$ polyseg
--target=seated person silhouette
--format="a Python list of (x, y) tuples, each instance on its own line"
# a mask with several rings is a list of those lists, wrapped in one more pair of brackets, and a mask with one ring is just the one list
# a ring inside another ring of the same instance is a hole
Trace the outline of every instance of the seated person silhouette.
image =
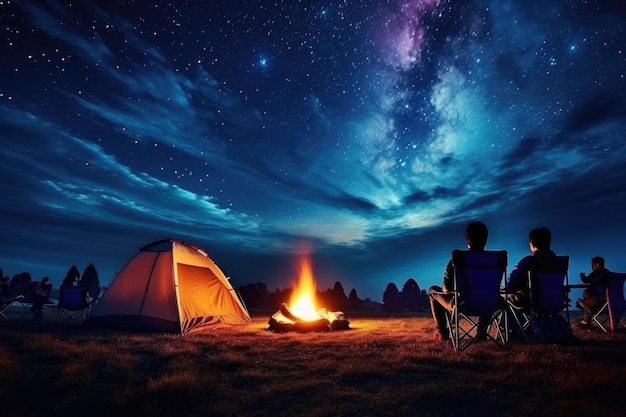
[(509, 275), (507, 286), (507, 291), (511, 294), (508, 299), (516, 306), (522, 308), (529, 305), (528, 282), (528, 273), (533, 260), (544, 260), (556, 258), (556, 253), (551, 250), (551, 233), (549, 229), (545, 227), (540, 227), (530, 230), (528, 239), (529, 247), (532, 254), (524, 257), (517, 263)]
[(43, 304), (49, 300), (53, 286), (48, 276), (43, 277), (41, 282), (35, 285), (34, 289), (34, 293), (31, 298), (32, 306), (30, 310), (34, 315), (35, 319), (41, 319), (43, 315)]
[(592, 271), (588, 276), (583, 272), (580, 273), (580, 278), (583, 283), (589, 284), (589, 286), (583, 290), (583, 298), (577, 300), (576, 305), (583, 310), (584, 314), (583, 319), (578, 321), (579, 325), (585, 326), (590, 325), (592, 313), (606, 302), (606, 287), (611, 277), (611, 272), (605, 266), (605, 259), (599, 256), (591, 258), (591, 267)]
[[(433, 286), (429, 288), (429, 298), (431, 310), (436, 330), (433, 336), (435, 340), (442, 341), (449, 339), (446, 322), (445, 310), (452, 311), (454, 297), (453, 293), (454, 269), (454, 264), (451, 258), (444, 271), (442, 286)], [(488, 237), (488, 231), (487, 227), (484, 223), (477, 221), (472, 221), (466, 227), (465, 234), (465, 238), (467, 246), (470, 251), (484, 251)], [(486, 330), (491, 317), (480, 317), (478, 321), (477, 340), (484, 340), (487, 336)]]

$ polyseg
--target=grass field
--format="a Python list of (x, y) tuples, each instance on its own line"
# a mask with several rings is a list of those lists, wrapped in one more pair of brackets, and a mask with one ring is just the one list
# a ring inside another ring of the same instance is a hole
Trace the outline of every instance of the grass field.
[(459, 353), (453, 351), (450, 343), (432, 341), (432, 320), (426, 315), (348, 317), (351, 330), (320, 333), (274, 333), (267, 330), (268, 313), (253, 314), (253, 323), (242, 327), (222, 327), (185, 336), (89, 329), (74, 325), (56, 326), (53, 321), (0, 321), (0, 415), (5, 416), (109, 416), (122, 413), (134, 416), (549, 416), (625, 416), (626, 412), (626, 332), (607, 334), (572, 327), (577, 340), (567, 344), (525, 344), (514, 342), (504, 349), (489, 341), (480, 342)]

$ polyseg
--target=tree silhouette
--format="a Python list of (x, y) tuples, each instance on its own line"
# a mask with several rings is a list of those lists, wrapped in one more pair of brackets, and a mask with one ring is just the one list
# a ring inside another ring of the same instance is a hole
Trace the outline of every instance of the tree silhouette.
[[(261, 282), (245, 284), (237, 288), (239, 294), (248, 308), (280, 308), (281, 304), (290, 302), (291, 296), (294, 289), (290, 287), (282, 290), (278, 288), (271, 292), (267, 291), (267, 286)], [(330, 311), (340, 311), (359, 310), (365, 307), (365, 302), (358, 298), (355, 288), (351, 290), (350, 297), (346, 297), (343, 286), (340, 282), (336, 282), (333, 288), (329, 288), (323, 291), (319, 290), (315, 293), (315, 308), (325, 308)], [(368, 299), (369, 304), (379, 304), (372, 301)]]
[(348, 300), (345, 294), (344, 288), (338, 280), (334, 285), (332, 292), (332, 299), (330, 305), (327, 307), (331, 310), (338, 311), (344, 311), (348, 306)]
[(383, 295), (383, 304), (382, 309), (386, 312), (401, 312), (403, 309), (403, 300), (401, 295), (395, 283), (389, 283)]
[(418, 301), (418, 309), (422, 310), (426, 310), (430, 308), (429, 299), (426, 290), (421, 290), (420, 295)]
[(244, 286), (237, 288), (244, 302), (248, 308), (268, 308), (269, 293), (265, 284), (260, 282), (255, 283), (250, 283)]
[(81, 279), (80, 278), (80, 274), (77, 267), (74, 265), (72, 265), (66, 274), (66, 275), (62, 283), (62, 285), (67, 286), (72, 286), (75, 278)]
[(288, 288), (281, 290), (277, 288), (274, 292), (270, 293), (268, 299), (268, 306), (271, 308), (279, 309), (283, 303), (289, 303), (293, 290), (292, 288)]
[(31, 297), (34, 289), (32, 280), (29, 272), (23, 272), (13, 276), (10, 281), (8, 292), (11, 297), (22, 295), (27, 299)]
[(97, 271), (93, 264), (89, 264), (84, 271), (82, 277), (80, 281), (80, 285), (85, 287), (90, 297), (91, 297), (95, 300), (97, 299), (101, 289), (100, 283)]
[(3, 301), (8, 298), (9, 282), (9, 278), (4, 276), (2, 269), (0, 269), (0, 301)]
[(349, 305), (348, 309), (351, 310), (361, 310), (363, 307), (363, 301), (359, 298), (357, 294), (356, 289), (353, 288), (350, 292), (348, 298), (348, 305)]
[(420, 294), (420, 289), (418, 284), (413, 278), (409, 278), (405, 283), (403, 287), (401, 292), (404, 304), (404, 308), (411, 311), (417, 310), (419, 302)]

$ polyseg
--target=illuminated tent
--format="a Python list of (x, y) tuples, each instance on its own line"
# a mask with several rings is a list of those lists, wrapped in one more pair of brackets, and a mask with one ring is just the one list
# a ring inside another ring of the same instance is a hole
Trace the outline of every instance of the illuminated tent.
[(202, 326), (212, 326), (220, 323), (233, 324), (245, 324), (251, 322), (248, 311), (226, 276), (206, 252), (192, 244), (176, 240), (167, 239), (153, 242), (141, 248), (120, 271), (112, 281), (102, 297), (94, 306), (85, 322), (88, 326), (187, 333)]

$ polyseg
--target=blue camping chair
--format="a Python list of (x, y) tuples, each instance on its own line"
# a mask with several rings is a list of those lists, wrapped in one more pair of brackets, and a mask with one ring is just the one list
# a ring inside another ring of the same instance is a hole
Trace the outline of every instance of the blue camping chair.
[[(526, 342), (530, 342), (530, 338), (544, 337), (542, 333), (554, 331), (556, 338), (567, 338), (572, 333), (569, 324), (569, 300), (567, 296), (569, 285), (568, 280), (569, 256), (555, 256), (554, 258), (542, 259), (532, 259), (528, 274), (528, 305), (518, 305), (508, 300), (508, 306), (520, 334)], [(568, 319), (562, 319), (561, 314), (565, 310)], [(558, 327), (562, 325), (567, 327), (564, 329)], [(543, 329), (544, 325), (551, 328)], [(547, 334), (545, 338), (551, 338)], [(555, 334), (559, 332), (563, 334)]]
[[(596, 324), (599, 328), (605, 332), (611, 331), (616, 331), (620, 324), (626, 328), (626, 323), (623, 317), (626, 307), (626, 301), (624, 295), (624, 283), (626, 279), (626, 273), (622, 273), (612, 272), (609, 282), (606, 288), (606, 299), (604, 304), (592, 315), (591, 322)], [(606, 323), (609, 320), (609, 325), (607, 330)]]
[(508, 258), (506, 250), (492, 251), (453, 250), (452, 259), (454, 264), (453, 305), (452, 311), (446, 311), (446, 318), (447, 330), (455, 351), (462, 351), (477, 339), (478, 317), (489, 317), (490, 319), (487, 329), (487, 337), (501, 346), (505, 346), (507, 342), (506, 315), (506, 305), (501, 296), (500, 289), (502, 280), (506, 275), (506, 270)]
[(82, 323), (91, 309), (91, 304), (86, 301), (86, 288), (79, 286), (72, 286), (62, 285), (60, 288), (57, 315), (57, 323), (71, 322)]

